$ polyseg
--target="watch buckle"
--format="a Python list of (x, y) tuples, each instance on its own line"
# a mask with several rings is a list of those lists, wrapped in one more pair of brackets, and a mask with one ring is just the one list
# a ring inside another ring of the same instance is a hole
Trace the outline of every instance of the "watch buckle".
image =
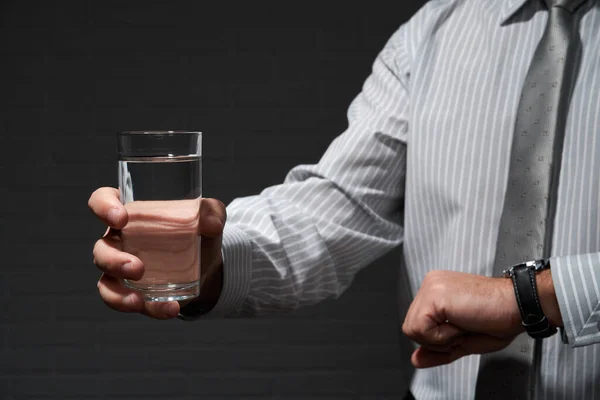
[(533, 268), (534, 271), (538, 271), (544, 269), (545, 267), (545, 262), (541, 260), (536, 260), (534, 261), (529, 261), (518, 263), (505, 270), (502, 271), (503, 277), (507, 278), (511, 278), (514, 274), (514, 270), (518, 267), (523, 267), (521, 266)]

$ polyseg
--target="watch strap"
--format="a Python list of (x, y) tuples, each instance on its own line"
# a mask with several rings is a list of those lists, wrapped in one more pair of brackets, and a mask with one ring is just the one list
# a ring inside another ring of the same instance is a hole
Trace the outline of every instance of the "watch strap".
[(524, 263), (513, 267), (510, 274), (514, 288), (517, 302), (522, 318), (522, 323), (531, 338), (545, 338), (550, 336), (557, 332), (556, 328), (552, 326), (543, 312), (539, 299), (536, 281), (536, 271), (540, 269), (539, 266), (528, 263)]

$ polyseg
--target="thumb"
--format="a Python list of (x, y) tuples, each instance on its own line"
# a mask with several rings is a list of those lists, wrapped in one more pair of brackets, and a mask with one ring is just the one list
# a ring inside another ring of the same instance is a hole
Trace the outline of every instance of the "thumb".
[(201, 199), (199, 216), (200, 214), (198, 232), (203, 238), (210, 239), (219, 238), (222, 234), (226, 220), (226, 209), (224, 204), (218, 200), (210, 198)]
[(457, 339), (455, 343), (445, 351), (437, 351), (422, 347), (418, 348), (413, 354), (411, 358), (412, 364), (417, 368), (428, 368), (448, 364), (462, 357), (472, 354), (481, 354), (499, 351), (508, 345), (513, 339), (502, 339), (490, 335), (480, 334), (467, 334)]

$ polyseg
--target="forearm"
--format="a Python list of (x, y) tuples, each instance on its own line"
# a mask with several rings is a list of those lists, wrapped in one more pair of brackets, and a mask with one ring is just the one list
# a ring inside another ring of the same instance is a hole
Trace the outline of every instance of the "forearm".
[[(383, 215), (376, 213), (365, 203), (338, 186), (334, 181), (313, 177), (307, 181), (303, 180), (269, 189), (259, 196), (236, 200), (229, 209), (232, 226), (228, 227), (242, 232), (246, 238), (248, 250), (244, 258), (229, 246), (225, 246), (224, 273), (224, 291), (239, 299), (239, 310), (242, 315), (263, 315), (268, 313), (292, 311), (300, 307), (315, 304), (325, 299), (339, 296), (348, 287), (357, 271), (399, 244), (402, 236), (399, 214), (393, 210)], [(243, 285), (240, 275), (246, 275), (248, 279), (247, 285)], [(238, 242), (234, 247), (244, 245)]]
[[(398, 245), (402, 238), (400, 210), (391, 197), (388, 201), (389, 206), (383, 209), (374, 209), (368, 200), (351, 191), (364, 189), (339, 181), (333, 176), (326, 180), (320, 170), (324, 165), (298, 167), (289, 176), (284, 184), (269, 188), (259, 195), (235, 200), (228, 208), (228, 220), (223, 233), (222, 264), (203, 273), (200, 297), (192, 304), (186, 305), (183, 314), (191, 319), (204, 314), (208, 317), (257, 315), (294, 310), (302, 306), (314, 304), (326, 298), (339, 296), (349, 285), (356, 272), (387, 251)], [(405, 153), (396, 153), (396, 162), (403, 162)], [(370, 184), (382, 184), (371, 174)]]

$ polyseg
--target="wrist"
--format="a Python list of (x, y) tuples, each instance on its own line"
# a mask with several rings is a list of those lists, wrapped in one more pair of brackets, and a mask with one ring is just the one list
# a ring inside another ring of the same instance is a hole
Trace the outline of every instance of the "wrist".
[(562, 327), (563, 325), (562, 319), (554, 286), (551, 273), (551, 269), (547, 269), (536, 274), (536, 285), (537, 285), (541, 308), (552, 326), (557, 327)]
[(211, 309), (215, 306), (221, 295), (223, 284), (223, 263), (221, 262), (215, 267), (210, 269), (201, 282), (200, 290), (200, 294), (197, 300), (203, 304), (203, 308)]
[(534, 260), (517, 264), (504, 271), (505, 276), (510, 278), (513, 284), (516, 303), (517, 303), (523, 326), (529, 335), (536, 339), (541, 339), (546, 338), (556, 333), (556, 328), (562, 326), (561, 318), (553, 283), (551, 278), (550, 265), (548, 261), (540, 260)]
[(514, 286), (511, 279), (501, 278), (495, 278), (500, 281), (501, 285), (501, 290), (503, 294), (504, 299), (505, 300), (501, 303), (506, 305), (506, 309), (509, 313), (508, 318), (510, 325), (510, 332), (516, 335), (525, 331), (525, 329), (522, 323), (522, 319), (519, 307), (517, 302), (515, 293)]
[(218, 266), (211, 268), (210, 273), (205, 272), (202, 279), (201, 279), (199, 296), (193, 299), (185, 301), (181, 301), (180, 304), (182, 308), (193, 302), (193, 308), (200, 310), (202, 310), (201, 313), (209, 312), (217, 303), (221, 295), (223, 283), (223, 265), (221, 262)]

